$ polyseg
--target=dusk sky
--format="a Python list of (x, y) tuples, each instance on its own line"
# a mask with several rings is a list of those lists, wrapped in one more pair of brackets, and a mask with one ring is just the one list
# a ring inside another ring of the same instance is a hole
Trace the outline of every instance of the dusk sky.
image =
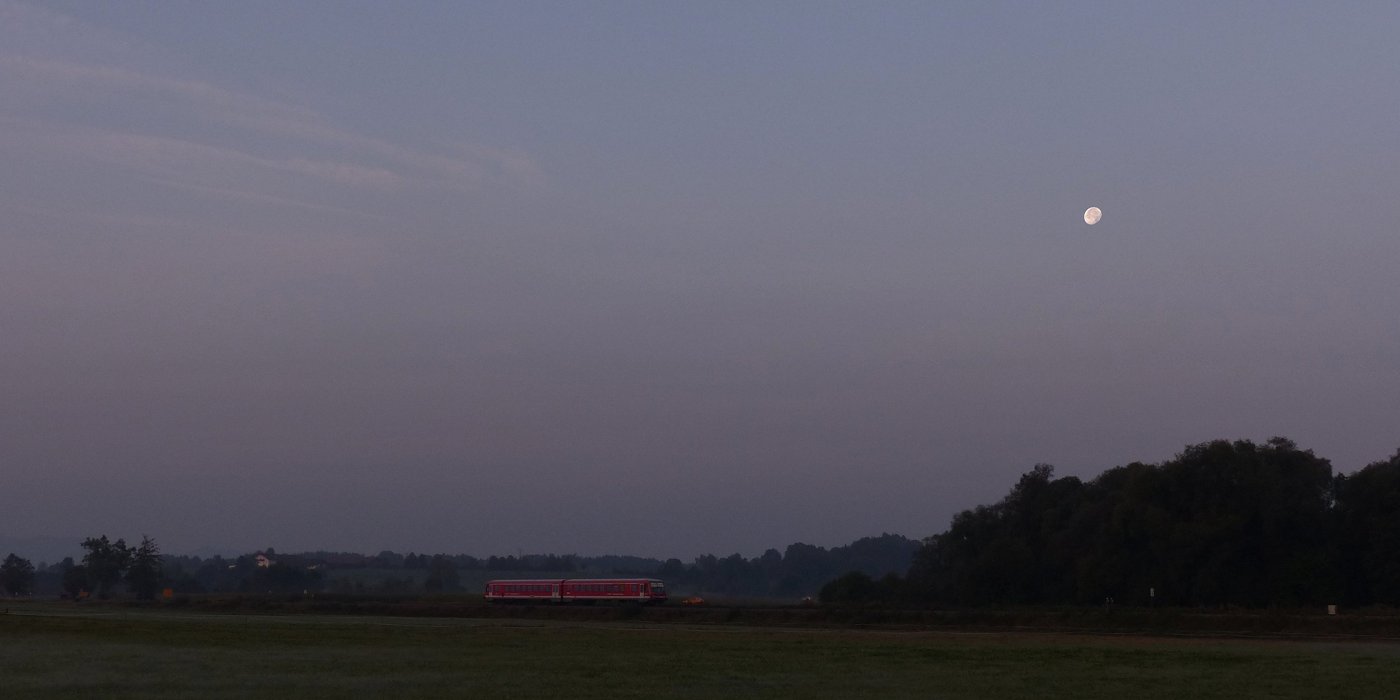
[(756, 554), (797, 541), (830, 547), (887, 531), (919, 538), (944, 530), (955, 511), (997, 500), (1037, 462), (1085, 479), (1130, 461), (1159, 462), (1203, 440), (1290, 437), (1347, 473), (1396, 453), (1400, 428), (1400, 3), (604, 2), (0, 2), (0, 536), (153, 536), (171, 553), (195, 548), (645, 555)]

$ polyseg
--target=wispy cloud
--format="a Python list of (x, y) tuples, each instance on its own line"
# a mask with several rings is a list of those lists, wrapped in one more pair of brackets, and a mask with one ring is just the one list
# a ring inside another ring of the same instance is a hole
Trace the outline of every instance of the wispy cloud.
[[(357, 160), (325, 161), (307, 155), (278, 160), (243, 154), (249, 161), (353, 186), (400, 187), (414, 184), (452, 189), (471, 188), (493, 178), (529, 181), (538, 175), (530, 159), (518, 153), (484, 147), (457, 148), (454, 155), (428, 153), (340, 128), (312, 110), (219, 88), (203, 82), (154, 76), (123, 68), (78, 64), (19, 56), (0, 56), (0, 71), (27, 84), (32, 95), (36, 86), (54, 101), (135, 98), (147, 100), (155, 110), (179, 108), (194, 112), (199, 118), (263, 136), (301, 141), (308, 151), (331, 146)], [(113, 129), (109, 139), (168, 153), (176, 139), (123, 133)], [(231, 148), (206, 147), (202, 153), (224, 161), (234, 154)], [(183, 149), (190, 155), (198, 144), (187, 144)], [(66, 129), (62, 124), (49, 127), (60, 132)]]
[[(48, 153), (124, 166), (155, 178), (233, 192), (268, 192), (285, 201), (355, 198), (357, 191), (390, 192), (409, 190), (471, 192), (491, 183), (524, 188), (539, 182), (540, 174), (529, 156), (501, 148), (471, 145), (428, 150), (361, 133), (305, 106), (229, 89), (202, 79), (169, 75), (138, 66), (139, 61), (112, 61), (110, 57), (131, 51), (119, 38), (48, 9), (0, 0), (0, 92), (11, 98), (0, 102), (0, 120), (8, 125), (0, 135), (0, 148), (18, 149), (37, 159)], [(293, 195), (299, 181), (311, 188)], [(48, 37), (43, 43), (32, 40), (35, 33)], [(82, 50), (91, 43), (97, 50)]]
[(337, 191), (392, 193), (405, 187), (405, 178), (386, 169), (332, 161), (315, 161), (299, 157), (280, 159), (255, 156), (236, 149), (171, 138), (113, 131), (107, 129), (70, 126), (58, 128), (32, 121), (0, 119), (0, 152), (8, 155), (12, 162), (60, 161), (102, 165), (94, 171), (120, 177), (135, 177), (158, 186), (255, 206), (262, 209), (287, 207), (359, 218), (382, 218), (353, 197), (335, 196)]

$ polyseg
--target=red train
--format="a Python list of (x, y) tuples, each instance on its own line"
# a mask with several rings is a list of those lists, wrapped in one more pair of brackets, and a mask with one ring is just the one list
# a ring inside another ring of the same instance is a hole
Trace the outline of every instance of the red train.
[(643, 603), (661, 603), (668, 600), (664, 584), (661, 580), (649, 578), (608, 578), (604, 579), (541, 579), (493, 580), (486, 583), (484, 598), (489, 602), (546, 602), (561, 603), (576, 602), (619, 601)]

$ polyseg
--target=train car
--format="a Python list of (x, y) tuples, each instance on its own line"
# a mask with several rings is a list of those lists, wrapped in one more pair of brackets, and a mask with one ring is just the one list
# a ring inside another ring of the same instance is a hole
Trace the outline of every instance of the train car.
[(566, 601), (590, 602), (614, 600), (647, 603), (661, 603), (666, 601), (667, 597), (664, 583), (658, 579), (646, 578), (613, 578), (609, 579), (568, 579), (561, 582), (561, 598)]
[(604, 579), (539, 579), (493, 580), (486, 583), (484, 597), (489, 602), (513, 602), (594, 603), (600, 601), (615, 601), (641, 603), (663, 603), (667, 598), (664, 584), (661, 580), (649, 578), (608, 578)]
[(493, 580), (486, 583), (484, 598), (489, 602), (562, 602), (561, 587), (563, 580), (557, 579), (522, 579), (520, 580)]

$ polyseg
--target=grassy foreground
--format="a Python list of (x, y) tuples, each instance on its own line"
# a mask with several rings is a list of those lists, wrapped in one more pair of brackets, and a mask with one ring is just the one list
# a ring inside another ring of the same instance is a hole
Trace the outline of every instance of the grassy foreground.
[(548, 621), (184, 613), (170, 611), (18, 607), (0, 617), (0, 693), (9, 698), (80, 697), (445, 697), (899, 698), (1071, 697), (1092, 698), (1385, 697), (1400, 686), (1400, 645), (1382, 643), (1165, 639), (1016, 633), (973, 633), (790, 629)]

